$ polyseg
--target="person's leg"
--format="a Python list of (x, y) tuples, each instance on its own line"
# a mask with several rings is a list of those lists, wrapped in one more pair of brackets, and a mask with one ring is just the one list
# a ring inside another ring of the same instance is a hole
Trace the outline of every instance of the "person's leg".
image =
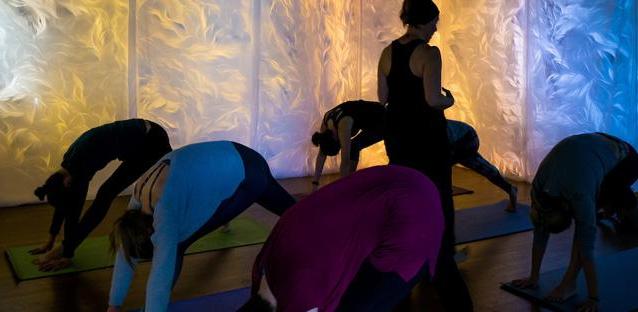
[(412, 289), (427, 273), (427, 265), (424, 265), (420, 272), (414, 278), (409, 281), (404, 281), (396, 272), (382, 272), (377, 270), (367, 259), (361, 266), (355, 277), (342, 297), (337, 311), (390, 311), (409, 295)]
[(163, 156), (168, 153), (172, 151), (168, 135), (164, 129), (159, 125), (151, 121), (151, 128), (147, 134), (145, 139), (144, 148), (149, 158), (153, 158), (159, 160)]
[(513, 211), (516, 209), (517, 199), (517, 188), (504, 179), (497, 168), (482, 157), (478, 152), (461, 160), (460, 164), (476, 172), (486, 178), (492, 183), (507, 193), (509, 197), (510, 202), (506, 210)]
[(638, 227), (638, 210), (636, 198), (631, 187), (638, 178), (638, 155), (632, 146), (628, 146), (628, 152), (626, 157), (606, 175), (601, 184), (598, 199), (598, 207), (603, 209), (603, 212), (599, 213), (598, 218), (612, 217), (616, 215), (618, 223), (618, 230), (622, 232), (634, 232)]
[(351, 151), (350, 158), (353, 163), (351, 168), (353, 173), (355, 171), (359, 160), (361, 151), (366, 148), (383, 140), (383, 134), (381, 133), (369, 130), (361, 130), (356, 136), (352, 138), (351, 147)]
[(79, 245), (99, 224), (103, 220), (115, 197), (130, 185), (150, 167), (154, 163), (151, 159), (144, 162), (139, 162), (127, 161), (123, 162), (105, 182), (99, 188), (94, 201), (82, 216), (75, 234), (72, 238), (66, 241), (65, 248), (65, 255), (72, 256), (75, 250)]
[(271, 175), (268, 179), (267, 186), (261, 195), (256, 202), (263, 207), (269, 211), (279, 216), (281, 216), (285, 211), (296, 203), (296, 201)]
[(437, 264), (437, 269), (433, 280), (433, 284), (439, 296), (442, 305), (445, 311), (472, 311), (473, 307), (472, 300), (468, 289), (458, 268), (453, 255), (449, 252), (440, 252)]
[[(445, 228), (441, 248), (439, 255), (435, 275), (433, 278), (433, 285), (437, 291), (441, 300), (442, 305), (446, 311), (473, 311), (473, 304), (469, 291), (465, 282), (459, 271), (456, 263), (454, 259), (455, 249), (455, 234), (454, 229), (455, 215), (454, 206), (452, 198), (452, 170), (450, 163), (446, 153), (440, 153), (436, 154), (432, 153), (430, 158), (425, 160), (423, 167), (424, 173), (432, 180), (439, 190), (445, 223)], [(432, 150), (442, 150), (446, 146), (442, 143)]]
[(251, 193), (255, 196), (255, 202), (275, 214), (280, 215), (287, 209), (293, 205), (296, 201), (274, 178), (266, 161), (259, 153), (245, 146), (236, 143), (235, 147), (242, 159), (245, 170), (245, 178), (246, 186)]

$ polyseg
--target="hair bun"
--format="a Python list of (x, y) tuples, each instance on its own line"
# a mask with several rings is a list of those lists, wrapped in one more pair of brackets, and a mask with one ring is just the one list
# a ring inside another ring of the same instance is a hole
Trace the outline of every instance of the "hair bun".
[(38, 197), (40, 201), (41, 200), (44, 200), (47, 193), (45, 187), (43, 186), (39, 186), (41, 187), (37, 187), (34, 191), (34, 195)]

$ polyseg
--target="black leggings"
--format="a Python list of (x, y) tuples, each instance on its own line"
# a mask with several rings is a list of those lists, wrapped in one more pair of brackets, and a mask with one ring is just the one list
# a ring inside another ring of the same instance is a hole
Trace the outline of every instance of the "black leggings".
[(459, 271), (454, 259), (455, 249), (455, 241), (454, 224), (455, 214), (452, 196), (452, 170), (449, 144), (447, 140), (447, 131), (445, 127), (434, 129), (429, 129), (425, 127), (419, 131), (399, 131), (387, 134), (385, 140), (386, 150), (391, 164), (401, 165), (413, 168), (420, 171), (431, 179), (439, 191), (445, 223), (445, 229), (435, 274), (432, 280), (433, 285), (436, 289), (445, 311), (473, 311), (473, 304), (469, 291)]
[(296, 203), (296, 201), (274, 178), (265, 159), (255, 151), (237, 143), (233, 143), (243, 162), (245, 173), (245, 177), (231, 197), (228, 198), (221, 202), (215, 213), (211, 217), (202, 227), (186, 240), (179, 244), (178, 249), (175, 273), (173, 281), (173, 286), (176, 281), (181, 270), (183, 256), (189, 246), (203, 236), (226, 224), (250, 207), (253, 203), (257, 203), (269, 211), (279, 216)]
[(635, 183), (638, 178), (638, 153), (630, 144), (620, 141), (627, 146), (627, 156), (617, 164), (604, 178), (599, 189), (598, 200), (598, 205), (609, 205), (616, 213), (620, 207), (625, 208), (635, 208), (636, 204), (636, 199), (631, 187)]
[(351, 147), (350, 159), (353, 161), (358, 161), (360, 156), (360, 152), (364, 149), (383, 140), (383, 130), (375, 129), (366, 129), (362, 130), (352, 138)]
[(422, 279), (428, 275), (428, 266), (424, 265), (418, 274), (413, 278), (406, 282), (396, 272), (379, 272), (370, 262), (366, 260), (360, 268), (357, 274), (349, 286), (341, 300), (337, 311), (354, 311), (358, 312), (369, 311), (390, 311), (401, 302), (408, 297), (413, 287)]
[[(134, 182), (163, 156), (172, 150), (170, 145), (168, 136), (163, 128), (155, 123), (151, 123), (151, 128), (145, 138), (144, 146), (139, 150), (145, 153), (137, 156), (133, 159), (123, 161), (110, 177), (98, 189), (95, 199), (78, 222), (86, 197), (90, 180), (73, 181), (70, 209), (65, 219), (65, 235), (63, 243), (63, 257), (72, 258), (75, 250), (79, 245), (99, 224), (104, 218), (114, 199), (125, 189)], [(59, 227), (61, 222), (54, 220), (51, 231), (57, 233), (55, 226)]]

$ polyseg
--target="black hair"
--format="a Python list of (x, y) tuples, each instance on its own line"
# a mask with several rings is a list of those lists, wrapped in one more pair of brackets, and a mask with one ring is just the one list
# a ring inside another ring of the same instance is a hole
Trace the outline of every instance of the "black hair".
[(438, 8), (435, 3), (431, 0), (404, 0), (400, 14), (400, 18), (404, 25), (409, 25), (414, 26), (419, 25), (423, 25), (427, 24), (436, 18), (440, 13)]
[(274, 307), (270, 303), (264, 299), (258, 294), (254, 294), (256, 295), (252, 295), (248, 302), (245, 303), (242, 307), (237, 310), (237, 312), (270, 312), (275, 311)]
[(34, 190), (34, 195), (38, 197), (41, 200), (45, 200), (45, 197), (48, 202), (56, 208), (62, 204), (64, 200), (67, 196), (68, 189), (64, 183), (65, 177), (62, 172), (58, 171), (49, 176), (45, 182), (45, 184), (39, 187)]
[(111, 251), (113, 253), (119, 249), (123, 254), (128, 263), (132, 266), (133, 262), (132, 259), (151, 259), (153, 254), (153, 245), (150, 239), (153, 231), (153, 219), (152, 215), (145, 214), (140, 209), (132, 209), (126, 211), (120, 218), (115, 221), (113, 230), (109, 236)]
[(319, 146), (321, 153), (328, 156), (333, 156), (337, 155), (340, 149), (340, 145), (338, 141), (334, 139), (333, 134), (331, 130), (326, 130), (322, 132), (315, 132), (312, 137), (311, 141), (315, 146)]

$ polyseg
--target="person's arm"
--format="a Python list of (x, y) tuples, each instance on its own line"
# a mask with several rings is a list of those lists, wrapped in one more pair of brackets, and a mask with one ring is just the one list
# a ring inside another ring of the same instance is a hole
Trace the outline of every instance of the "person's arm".
[(391, 63), (391, 50), (390, 45), (383, 50), (379, 60), (377, 75), (377, 92), (379, 103), (384, 106), (388, 101), (389, 89), (387, 81), (387, 76), (389, 73), (389, 63)]
[(62, 210), (56, 208), (54, 212), (54, 214), (52, 218), (52, 222), (49, 231), (50, 237), (51, 237), (55, 238), (59, 233), (63, 224), (64, 220), (64, 214), (60, 211)]
[(441, 78), (442, 64), (440, 50), (436, 47), (430, 47), (423, 51), (423, 58), (424, 58), (422, 71), (423, 83), (425, 98), (429, 106), (433, 108), (443, 110), (451, 107), (454, 103), (454, 99), (449, 91), (445, 89), (446, 95), (442, 94)]
[[(122, 306), (130, 287), (133, 277), (135, 268), (129, 264), (120, 250), (117, 250), (114, 268), (112, 275), (111, 286), (109, 296), (109, 306), (112, 308), (118, 309)], [(132, 259), (133, 265), (135, 265), (135, 260)]]
[(540, 273), (540, 270), (546, 249), (549, 238), (549, 233), (538, 228), (535, 228), (534, 233), (532, 252), (532, 256), (531, 269), (529, 277), (512, 281), (513, 285), (520, 288), (536, 288), (538, 285), (538, 281)]
[[(133, 267), (127, 262), (122, 252), (119, 249), (116, 254), (114, 269), (112, 275), (111, 286), (109, 296), (109, 305), (111, 310), (119, 310), (126, 297), (132, 281), (137, 260), (135, 259), (131, 259)], [(134, 189), (134, 191), (131, 197), (130, 197), (127, 210), (136, 209), (141, 209), (141, 204), (139, 200), (135, 195), (139, 193)]]
[(174, 213), (176, 207), (168, 208), (162, 208), (163, 203), (160, 201), (156, 204), (154, 219), (154, 232), (151, 238), (154, 248), (151, 269), (147, 283), (146, 294), (145, 309), (152, 311), (166, 311), (169, 305), (171, 290), (176, 278), (176, 272), (178, 272), (178, 263), (179, 225), (177, 221), (179, 219)]
[(579, 195), (571, 201), (571, 205), (574, 212), (575, 228), (571, 257), (569, 266), (561, 282), (557, 287), (557, 290), (563, 290), (563, 293), (575, 287), (576, 279), (581, 268), (584, 268), (585, 277), (587, 284), (589, 297), (597, 300), (598, 296), (597, 274), (596, 273), (594, 259), (594, 247), (596, 232), (596, 210), (595, 199), (588, 195), (583, 197)]
[(341, 148), (341, 152), (340, 175), (342, 178), (349, 175), (351, 173), (352, 164), (350, 155), (351, 151), (351, 140), (353, 120), (349, 117), (344, 117), (339, 121), (338, 128), (338, 136)]
[(45, 253), (51, 250), (55, 244), (55, 241), (58, 234), (64, 221), (64, 214), (60, 210), (56, 208), (53, 215), (51, 224), (49, 230), (49, 237), (47, 242), (43, 245), (37, 248), (30, 250), (29, 253), (34, 255), (39, 254)]
[(314, 178), (312, 182), (312, 190), (313, 192), (317, 190), (319, 186), (319, 183), (320, 179), (326, 159), (326, 155), (325, 155), (320, 151), (319, 151), (316, 158), (315, 167), (315, 171)]

